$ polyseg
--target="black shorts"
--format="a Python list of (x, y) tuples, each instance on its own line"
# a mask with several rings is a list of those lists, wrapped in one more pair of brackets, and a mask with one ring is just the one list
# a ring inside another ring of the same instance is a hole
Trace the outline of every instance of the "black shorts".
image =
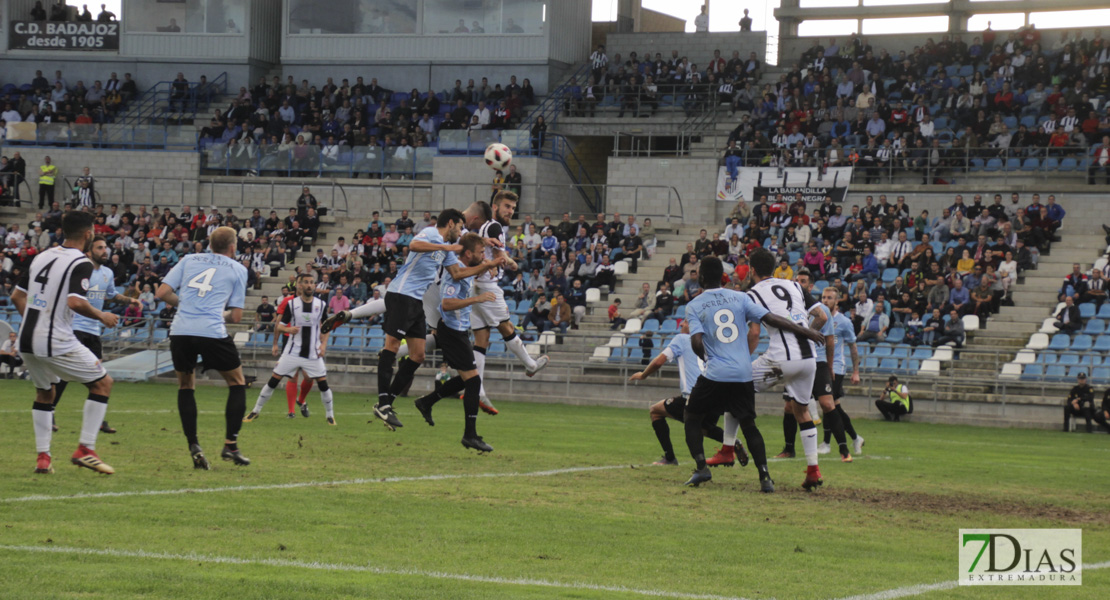
[(424, 338), (427, 333), (427, 328), (422, 300), (413, 298), (399, 293), (387, 292), (385, 298), (385, 305), (386, 309), (383, 328), (383, 332), (398, 339), (413, 338)]
[(663, 401), (664, 405), (664, 409), (668, 416), (674, 419), (681, 421), (684, 419), (684, 413), (688, 399), (683, 395), (679, 395), (671, 398), (668, 398)]
[(844, 374), (837, 374), (834, 376), (833, 387), (833, 399), (837, 401), (844, 396), (843, 387)]
[(75, 337), (79, 342), (87, 348), (99, 359), (103, 359), (102, 343), (100, 337), (83, 331), (74, 330)]
[(476, 370), (473, 348), (467, 332), (462, 332), (449, 328), (441, 319), (436, 330), (436, 337), (437, 347), (441, 352), (446, 363), (451, 367), (459, 371), (469, 371)]
[(240, 367), (242, 363), (237, 349), (230, 336), (222, 339), (193, 336), (180, 336), (170, 336), (171, 353), (174, 370), (178, 372), (191, 373), (196, 370), (198, 354), (201, 358), (206, 369), (223, 372), (232, 371)]
[(828, 363), (824, 362), (816, 362), (817, 366), (812, 389), (812, 393), (814, 400), (822, 396), (829, 396), (833, 395), (833, 390), (828, 367)]
[(699, 377), (693, 390), (687, 402), (687, 411), (698, 414), (721, 414), (728, 412), (741, 421), (756, 418), (755, 403), (755, 390), (753, 382), (718, 382), (707, 379), (704, 375)]

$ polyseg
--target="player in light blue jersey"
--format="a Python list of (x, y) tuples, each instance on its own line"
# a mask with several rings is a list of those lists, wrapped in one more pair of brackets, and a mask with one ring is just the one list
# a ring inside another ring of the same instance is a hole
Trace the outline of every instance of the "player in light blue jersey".
[[(677, 465), (678, 461), (674, 453), (670, 438), (669, 426), (665, 420), (669, 417), (679, 421), (683, 420), (687, 399), (701, 374), (703, 369), (703, 362), (693, 351), (691, 347), (688, 322), (684, 321), (679, 335), (675, 336), (663, 351), (652, 360), (643, 371), (633, 374), (628, 381), (641, 381), (658, 371), (668, 362), (676, 362), (679, 369), (680, 395), (660, 401), (650, 407), (649, 413), (654, 431), (664, 451), (664, 457), (652, 464), (659, 465)], [(703, 436), (721, 442), (723, 431), (717, 425), (719, 414), (706, 415), (702, 425)], [(746, 466), (749, 457), (740, 445), (740, 466)]]
[(178, 409), (195, 468), (208, 470), (209, 464), (199, 444), (197, 433), (197, 408), (195, 398), (195, 371), (199, 354), (206, 368), (218, 371), (229, 387), (226, 411), (226, 433), (221, 458), (241, 466), (249, 465), (251, 461), (242, 455), (236, 443), (246, 410), (246, 387), (238, 351), (226, 330), (225, 323), (240, 323), (244, 306), (248, 273), (243, 265), (234, 260), (236, 248), (236, 231), (229, 227), (219, 227), (209, 236), (209, 253), (185, 255), (168, 273), (156, 292), (156, 297), (178, 308), (170, 329), (171, 355), (179, 384)]
[(694, 387), (687, 403), (684, 419), (687, 444), (697, 468), (685, 485), (697, 486), (712, 479), (704, 453), (701, 425), (705, 415), (726, 411), (738, 420), (752, 458), (759, 472), (762, 492), (769, 493), (775, 491), (767, 467), (764, 441), (755, 423), (755, 389), (753, 381), (751, 353), (758, 342), (758, 328), (760, 323), (818, 342), (824, 342), (820, 332), (796, 324), (785, 318), (775, 315), (753, 301), (745, 294), (720, 288), (723, 272), (721, 261), (714, 257), (705, 257), (699, 269), (699, 281), (704, 291), (687, 305), (686, 312), (693, 351), (706, 362), (706, 368)]
[[(432, 393), (415, 401), (415, 406), (428, 424), (434, 426), (432, 407), (441, 399), (464, 391), (463, 404), (465, 416), (464, 435), (461, 442), (464, 447), (490, 453), (494, 449), (477, 434), (476, 427), (481, 386), (481, 377), (478, 370), (469, 336), (472, 306), (494, 301), (498, 298), (491, 292), (482, 292), (472, 296), (475, 277), (471, 276), (456, 280), (451, 277), (444, 277), (440, 285), (440, 318), (435, 328), (435, 339), (437, 347), (441, 349), (446, 363), (459, 372), (458, 376), (450, 379)], [(467, 233), (458, 241), (461, 248), (458, 257), (459, 261), (468, 267), (473, 267), (482, 263), (485, 246), (483, 238), (475, 233)]]
[[(833, 396), (835, 407), (846, 434), (853, 439), (854, 452), (860, 455), (865, 442), (863, 437), (858, 435), (848, 414), (843, 409), (839, 399), (843, 396), (843, 381), (846, 373), (845, 346), (849, 347), (852, 364), (851, 383), (856, 384), (860, 383), (859, 366), (859, 358), (854, 327), (850, 319), (838, 310), (840, 295), (836, 288), (830, 287), (823, 291), (821, 301), (830, 311), (833, 316), (835, 343), (833, 366)], [(824, 446), (828, 446), (830, 439), (830, 429), (825, 428)]]
[[(90, 250), (86, 254), (95, 269), (89, 279), (89, 287), (85, 297), (96, 310), (102, 310), (106, 302), (135, 305), (141, 305), (140, 300), (119, 294), (114, 284), (114, 273), (106, 265), (110, 257), (105, 236), (96, 235)], [(101, 323), (75, 312), (73, 319), (73, 332), (78, 341), (92, 352), (97, 359), (103, 359), (103, 352), (101, 340)], [(61, 381), (55, 385), (55, 395), (54, 406), (58, 405), (69, 382)], [(106, 421), (102, 421), (99, 431), (109, 434), (117, 433), (116, 429), (111, 427)], [(56, 421), (52, 426), (54, 431), (57, 431)]]
[[(426, 291), (435, 281), (441, 266), (454, 281), (476, 276), (503, 263), (503, 259), (485, 261), (473, 267), (460, 267), (456, 253), (464, 250), (457, 242), (466, 219), (463, 213), (455, 209), (447, 209), (440, 213), (435, 227), (424, 228), (411, 242), (409, 256), (390, 284), (385, 297), (385, 321), (383, 327), (386, 337), (378, 362), (378, 401), (374, 406), (374, 413), (391, 431), (402, 426), (393, 409), (394, 399), (411, 385), (415, 372), (424, 361), (427, 329), (423, 300)], [(393, 370), (402, 339), (408, 344), (408, 358), (399, 364), (395, 378)]]

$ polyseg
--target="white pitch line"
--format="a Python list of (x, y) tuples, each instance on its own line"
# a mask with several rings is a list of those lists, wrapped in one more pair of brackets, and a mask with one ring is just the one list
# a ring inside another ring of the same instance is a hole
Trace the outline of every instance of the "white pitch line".
[(0, 498), (0, 503), (35, 502), (39, 501), (148, 496), (177, 495), (266, 490), (272, 490), (390, 483), (471, 479), (530, 477), (541, 477), (573, 473), (632, 468), (635, 465), (611, 465), (603, 466), (575, 467), (540, 471), (524, 472), (459, 474), (441, 474), (420, 476), (365, 478), (329, 481), (317, 481), (201, 488), (187, 488), (156, 490), (143, 490), (112, 492), (82, 493), (67, 495), (36, 495), (7, 498)]
[(633, 588), (622, 586), (596, 584), (584, 582), (564, 582), (546, 579), (516, 578), (463, 574), (413, 569), (398, 569), (365, 565), (313, 562), (279, 559), (255, 559), (197, 554), (175, 554), (156, 552), (45, 546), (0, 545), (0, 551), (61, 554), (182, 561), (237, 565), (266, 566), (344, 572), (367, 573), (377, 575), (408, 576), (447, 580), (515, 586), (527, 586), (573, 590), (610, 592), (632, 594), (648, 597), (675, 598), (686, 600), (746, 600), (738, 597)]
[[(443, 474), (401, 477), (361, 478), (344, 480), (297, 482), (277, 484), (266, 484), (201, 488), (189, 488), (86, 493), (63, 495), (35, 495), (6, 498), (0, 498), (0, 504), (60, 500), (75, 500), (79, 499), (177, 495), (267, 490), (277, 490), (316, 487), (330, 487), (354, 485), (467, 479), (486, 479), (528, 477), (543, 477), (564, 474), (633, 468), (646, 468), (651, 465), (625, 465), (616, 465), (573, 467), (567, 468), (526, 472), (458, 474)], [(889, 456), (864, 455), (859, 457), (877, 460), (891, 460)], [(769, 458), (768, 462), (782, 462), (796, 459), (785, 459)]]
[[(959, 586), (958, 581), (946, 581), (930, 584), (919, 584), (877, 592), (841, 598), (837, 600), (890, 600), (921, 595), (929, 592), (952, 589)], [(1083, 565), (1083, 571), (1110, 568), (1110, 561)]]

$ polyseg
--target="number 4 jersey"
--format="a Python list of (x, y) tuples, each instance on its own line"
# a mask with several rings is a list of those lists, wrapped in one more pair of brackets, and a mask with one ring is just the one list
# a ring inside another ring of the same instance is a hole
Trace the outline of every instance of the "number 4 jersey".
[(248, 273), (243, 265), (223, 255), (207, 253), (187, 255), (178, 262), (162, 281), (177, 292), (179, 299), (178, 311), (172, 322), (170, 336), (193, 336), (220, 339), (227, 338), (227, 332), (223, 315), (225, 308), (244, 308)]
[(718, 288), (706, 290), (687, 305), (686, 314), (691, 336), (701, 333), (705, 352), (706, 365), (703, 375), (714, 382), (752, 382), (751, 358), (747, 340), (748, 323), (757, 323), (768, 313), (767, 309), (757, 304), (745, 294), (731, 290)]

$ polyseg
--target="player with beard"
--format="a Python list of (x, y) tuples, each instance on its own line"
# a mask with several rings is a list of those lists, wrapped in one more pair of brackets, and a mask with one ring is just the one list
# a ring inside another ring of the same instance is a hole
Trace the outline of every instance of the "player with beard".
[[(114, 284), (114, 273), (107, 265), (109, 258), (109, 251), (105, 236), (94, 236), (92, 247), (86, 255), (92, 263), (94, 270), (89, 279), (89, 288), (86, 296), (90, 304), (98, 310), (102, 310), (106, 302), (140, 306), (142, 302), (137, 298), (130, 298), (118, 292)], [(100, 322), (76, 313), (73, 319), (73, 329), (75, 337), (99, 359), (103, 358)], [(61, 381), (55, 385), (55, 408), (60, 401), (69, 382)], [(116, 433), (116, 429), (110, 427), (104, 420), (99, 428), (101, 432), (110, 434)], [(58, 431), (55, 423), (53, 430)]]
[[(459, 280), (447, 277), (441, 283), (441, 298), (440, 317), (435, 330), (436, 340), (447, 364), (458, 371), (458, 375), (448, 380), (434, 392), (415, 401), (414, 404), (429, 425), (435, 425), (432, 415), (432, 408), (440, 399), (465, 391), (463, 401), (465, 416), (464, 435), (461, 442), (464, 447), (490, 453), (494, 449), (477, 435), (476, 428), (481, 382), (469, 336), (472, 307), (497, 300), (496, 295), (489, 291), (472, 294), (475, 277), (469, 277)], [(485, 245), (481, 236), (468, 232), (458, 241), (463, 250), (458, 253), (458, 259), (464, 266), (472, 268), (482, 264)]]
[[(843, 395), (843, 383), (846, 372), (845, 345), (849, 348), (853, 368), (850, 380), (852, 384), (860, 383), (859, 360), (854, 327), (850, 319), (838, 310), (840, 295), (839, 290), (830, 286), (823, 291), (821, 301), (831, 312), (834, 325), (835, 346), (833, 366), (833, 395), (835, 407), (847, 436), (853, 439), (853, 450), (856, 455), (861, 454), (865, 441), (863, 437), (858, 435), (853, 426), (850, 418), (843, 409), (840, 400)], [(826, 423), (824, 434), (824, 442), (819, 446), (818, 453), (822, 454), (830, 452), (829, 442), (832, 432)]]

